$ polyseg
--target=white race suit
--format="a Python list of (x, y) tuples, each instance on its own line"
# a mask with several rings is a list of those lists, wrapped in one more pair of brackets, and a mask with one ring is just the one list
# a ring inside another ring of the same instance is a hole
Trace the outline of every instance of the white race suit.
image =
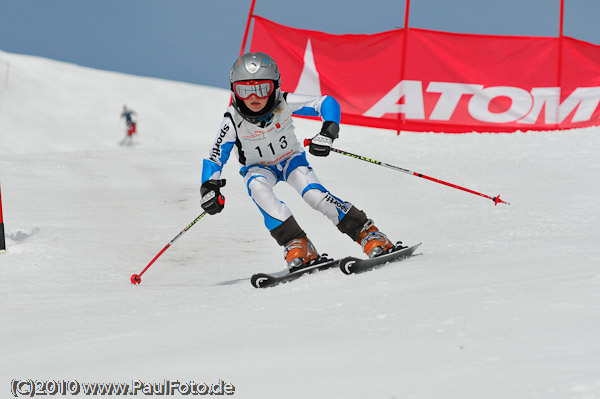
[(292, 115), (302, 115), (319, 116), (325, 121), (340, 122), (340, 107), (336, 100), (329, 96), (308, 96), (291, 93), (284, 93), (280, 95), (281, 101), (268, 123), (253, 124), (242, 117), (233, 106), (229, 107), (208, 155), (203, 159), (202, 183), (214, 179), (219, 179), (223, 168), (234, 148), (241, 166), (240, 173), (243, 177), (250, 196), (256, 204), (264, 217), (264, 223), (281, 245), (286, 243), (272, 232), (293, 216), (290, 209), (274, 195), (273, 188), (278, 182), (284, 181), (291, 185), (311, 207), (323, 213), (337, 226), (347, 214), (353, 205), (334, 196), (322, 185), (307, 161), (306, 154), (295, 135)]

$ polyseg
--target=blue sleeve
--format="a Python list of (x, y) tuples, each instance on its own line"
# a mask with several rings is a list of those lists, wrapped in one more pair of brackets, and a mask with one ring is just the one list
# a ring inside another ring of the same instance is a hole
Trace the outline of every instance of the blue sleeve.
[(333, 121), (339, 124), (341, 117), (341, 109), (339, 103), (332, 97), (327, 95), (322, 97), (301, 95), (293, 93), (287, 93), (287, 100), (286, 100), (294, 115), (309, 116), (320, 116), (325, 121)]
[(321, 106), (321, 115), (324, 121), (331, 121), (335, 122), (339, 124), (341, 117), (341, 109), (339, 104), (335, 98), (327, 95)]
[(224, 165), (226, 164), (229, 158), (237, 137), (231, 118), (226, 116), (223, 120), (219, 131), (208, 154), (203, 160), (202, 175), (202, 183), (212, 179), (219, 179)]
[(201, 184), (209, 180), (220, 177), (222, 170), (222, 166), (208, 159), (204, 159), (203, 162)]

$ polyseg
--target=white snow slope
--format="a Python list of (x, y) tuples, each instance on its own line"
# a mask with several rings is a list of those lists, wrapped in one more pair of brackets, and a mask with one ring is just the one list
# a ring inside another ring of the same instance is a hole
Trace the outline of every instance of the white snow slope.
[[(0, 256), (0, 398), (12, 397), (13, 380), (141, 383), (190, 382), (211, 385), (221, 380), (235, 387), (234, 398), (421, 398), (432, 399), (600, 398), (600, 129), (506, 134), (447, 134), (401, 133), (343, 125), (336, 147), (419, 172), (510, 201), (509, 206), (422, 179), (335, 154), (323, 159), (308, 157), (324, 185), (336, 195), (362, 208), (391, 239), (423, 244), (416, 257), (362, 275), (347, 276), (331, 269), (272, 289), (256, 290), (248, 279), (255, 272), (277, 272), (284, 268), (283, 254), (262, 224), (262, 218), (243, 186), (235, 156), (225, 168), (227, 205), (220, 215), (204, 217), (157, 260), (134, 287), (129, 281), (173, 238), (200, 214), (199, 187), (202, 159), (208, 151), (230, 98), (227, 90), (100, 71), (45, 59), (0, 52), (0, 173), (7, 251)], [(320, 251), (333, 256), (360, 255), (360, 248), (304, 203), (292, 189), (281, 183), (276, 189)], [(125, 148), (117, 146), (124, 134), (124, 123), (119, 117), (123, 103), (137, 111), (139, 119), (138, 145)], [(312, 137), (321, 126), (315, 121), (297, 120), (298, 139)]]

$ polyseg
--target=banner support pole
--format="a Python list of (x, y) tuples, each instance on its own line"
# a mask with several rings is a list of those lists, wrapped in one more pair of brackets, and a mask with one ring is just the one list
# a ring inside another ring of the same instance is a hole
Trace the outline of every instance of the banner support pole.
[(564, 27), (564, 0), (560, 0), (560, 13), (559, 32), (559, 37), (561, 38), (563, 37)]
[[(560, 0), (560, 16), (559, 25), (558, 48), (558, 54), (557, 77), (557, 85), (559, 89), (559, 105), (562, 98), (562, 76), (563, 54), (563, 49), (564, 27), (564, 0)], [(557, 107), (556, 128), (560, 130), (560, 125), (561, 123), (560, 118), (560, 114)]]
[(252, 1), (249, 12), (247, 22), (245, 29), (244, 36), (240, 52), (240, 57), (244, 54), (246, 46), (248, 36), (251, 22), (256, 1), (257, 0), (252, 0)]
[[(406, 62), (407, 49), (407, 45), (409, 28), (410, 1), (411, 0), (406, 0), (405, 9), (404, 29), (404, 33), (402, 53), (402, 58), (400, 74), (400, 79), (401, 83), (404, 79)], [(406, 123), (405, 118), (405, 113), (399, 113), (400, 125), (397, 130), (397, 135), (400, 135), (401, 131), (401, 126)]]

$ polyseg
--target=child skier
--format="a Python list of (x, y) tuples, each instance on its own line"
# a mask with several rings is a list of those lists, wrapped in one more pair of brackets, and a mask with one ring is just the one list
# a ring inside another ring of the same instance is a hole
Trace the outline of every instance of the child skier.
[(119, 145), (128, 145), (132, 144), (133, 139), (133, 135), (136, 134), (136, 122), (133, 118), (133, 115), (136, 115), (135, 111), (128, 109), (124, 104), (122, 113), (120, 118), (125, 118), (126, 128), (126, 135)]
[(305, 151), (296, 138), (292, 114), (320, 116), (324, 121), (320, 132), (313, 138), (308, 151), (315, 156), (327, 156), (330, 152), (333, 140), (339, 137), (340, 107), (336, 100), (329, 96), (308, 96), (280, 91), (281, 77), (276, 63), (268, 54), (260, 53), (245, 53), (233, 65), (230, 75), (230, 83), (234, 101), (225, 114), (215, 141), (203, 162), (201, 193), (201, 207), (211, 215), (221, 212), (224, 207), (224, 198), (219, 191), (226, 183), (219, 178), (234, 146), (241, 166), (240, 172), (250, 196), (264, 216), (264, 222), (271, 235), (284, 250), (284, 256), (290, 272), (312, 264), (319, 258), (319, 254), (293, 216), (289, 208), (274, 195), (273, 188), (281, 180), (291, 185), (311, 207), (327, 216), (339, 230), (361, 245), (364, 252), (371, 258), (392, 249), (394, 245), (373, 223), (363, 211), (333, 195), (321, 184), (307, 160)]

